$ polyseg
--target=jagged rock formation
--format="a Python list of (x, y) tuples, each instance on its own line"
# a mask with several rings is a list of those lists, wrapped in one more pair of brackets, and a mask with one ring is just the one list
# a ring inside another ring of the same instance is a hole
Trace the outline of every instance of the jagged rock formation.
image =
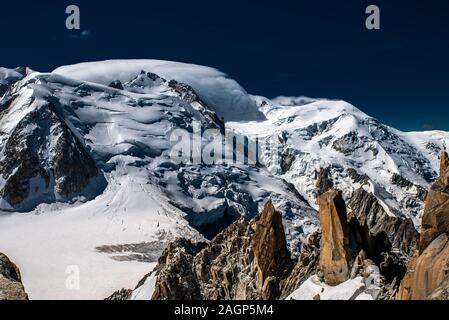
[(322, 233), (321, 240), (319, 265), (327, 284), (332, 285), (336, 285), (343, 282), (349, 278), (349, 265), (351, 258), (349, 248), (349, 232), (347, 220), (346, 206), (340, 191), (333, 189), (321, 195), (317, 199), (320, 208), (319, 213)]
[(429, 190), (425, 203), (425, 212), (422, 219), (422, 227), (419, 248), (421, 254), (429, 244), (439, 235), (443, 233), (449, 233), (449, 173), (447, 169), (448, 167), (448, 156), (446, 152), (442, 152), (440, 159), (440, 167), (442, 171), (440, 173), (440, 179), (433, 184)]
[(418, 235), (411, 221), (387, 214), (374, 196), (361, 188), (354, 193), (350, 202), (352, 211), (346, 214), (346, 205), (342, 197), (341, 191), (331, 189), (317, 198), (320, 208), (320, 221), (322, 232), (320, 250), (320, 260), (318, 273), (327, 285), (334, 286), (351, 279), (362, 277), (363, 286), (359, 289), (376, 299), (388, 299), (393, 295), (406, 270), (405, 261), (409, 254), (409, 246), (416, 246)]
[(408, 267), (408, 271), (401, 283), (397, 298), (405, 300), (436, 299), (443, 299), (447, 297), (449, 276), (449, 182), (448, 157), (446, 152), (442, 152), (440, 159), (440, 179), (431, 186), (425, 201), (425, 211), (422, 220), (422, 228), (419, 249), (412, 258)]
[[(390, 221), (380, 211), (370, 197), (357, 199), (365, 203), (356, 208), (361, 209), (356, 215), (352, 211), (348, 216), (341, 191), (331, 189), (318, 197), (320, 212), (321, 233), (312, 234), (304, 244), (299, 258), (293, 259), (287, 247), (281, 215), (268, 200), (261, 213), (248, 224), (243, 218), (236, 221), (211, 240), (208, 244), (200, 243), (196, 244), (184, 239), (172, 243), (167, 247), (156, 268), (157, 278), (153, 299), (271, 299), (286, 298), (314, 275), (319, 275), (327, 285), (335, 286), (347, 281), (361, 281), (360, 286), (354, 294), (354, 298), (362, 293), (376, 299), (385, 299), (391, 297), (404, 273), (403, 261), (393, 251), (387, 234), (397, 232), (404, 243), (416, 243), (414, 234), (409, 234), (409, 224), (399, 218)], [(398, 240), (394, 243), (402, 243)]]
[(357, 234), (360, 238), (358, 243), (362, 245), (364, 250), (379, 263), (381, 258), (382, 252), (388, 252), (393, 250), (400, 253), (406, 258), (411, 256), (418, 243), (419, 235), (415, 228), (411, 219), (392, 215), (387, 213), (384, 208), (376, 197), (362, 188), (358, 188), (353, 194), (348, 204), (352, 211), (351, 214), (357, 219), (351, 222), (353, 234)]
[(180, 239), (170, 243), (163, 253), (156, 269), (158, 273), (158, 277), (153, 297), (154, 300), (197, 300), (201, 299), (200, 287), (194, 271), (192, 267), (194, 255), (204, 246), (204, 243), (193, 243), (189, 240), (185, 239)]
[(261, 214), (256, 217), (252, 223), (252, 227), (254, 231), (254, 239), (252, 244), (252, 248), (254, 255), (256, 270), (256, 277), (258, 284), (262, 289), (262, 297), (267, 299), (278, 295), (276, 285), (276, 281), (281, 275), (283, 265), (288, 266), (290, 263), (290, 255), (287, 249), (287, 245), (284, 230), (282, 223), (282, 217), (280, 213), (274, 209), (271, 201), (268, 201)]
[(320, 172), (319, 170), (316, 186), (318, 190), (317, 191), (318, 195), (322, 194), (329, 190), (329, 189), (333, 188), (333, 183), (331, 178), (330, 177), (330, 172), (329, 167), (325, 167), (327, 168), (321, 168)]
[(420, 201), (424, 201), (426, 197), (427, 193), (426, 189), (420, 186), (413, 183), (402, 176), (398, 174), (394, 173), (393, 174), (392, 179), (392, 183), (402, 188), (416, 188), (417, 192), (417, 197)]
[(23, 285), (22, 285), (20, 272), (16, 265), (10, 261), (6, 255), (0, 253), (0, 300), (27, 300), (28, 296), (24, 289)]
[(129, 300), (132, 294), (132, 290), (130, 289), (124, 289), (124, 288), (114, 292), (113, 294), (103, 300)]
[(204, 244), (194, 244), (187, 240), (183, 239), (170, 244), (164, 252), (157, 268), (157, 279), (153, 299), (275, 299), (286, 296), (315, 271), (318, 259), (316, 235), (311, 236), (298, 260), (291, 259), (287, 246), (280, 213), (273, 206), (270, 200), (265, 205), (263, 211), (248, 224), (243, 218), (235, 222), (220, 233), (201, 250)]
[[(284, 292), (291, 292), (287, 299), (355, 299), (361, 297), (372, 299), (385, 299), (390, 297), (396, 286), (396, 278), (390, 279), (386, 276), (387, 272), (397, 271), (392, 268), (391, 264), (396, 261), (392, 259), (390, 250), (385, 252), (389, 265), (385, 262), (374, 261), (370, 253), (365, 253), (360, 225), (358, 220), (351, 211), (347, 216), (346, 205), (342, 197), (342, 191), (331, 189), (318, 196), (321, 230), (321, 237), (319, 255), (319, 265), (314, 268), (304, 284), (296, 283)], [(309, 269), (302, 266), (303, 270)], [(342, 290), (338, 289), (341, 284)], [(354, 228), (355, 224), (359, 227)]]
[(409, 265), (407, 273), (402, 282), (400, 288), (398, 295), (398, 298), (404, 300), (418, 300), (427, 299), (449, 278), (449, 239), (446, 233), (440, 235), (429, 244), (422, 253), (413, 257)]
[(301, 254), (298, 260), (290, 274), (286, 279), (281, 282), (280, 289), (280, 298), (284, 299), (292, 292), (296, 289), (305, 281), (312, 275), (317, 273), (318, 269), (320, 252), (320, 247), (321, 233), (317, 232), (309, 236), (306, 243), (304, 243), (302, 249)]
[(0, 164), (0, 174), (4, 181), (0, 189), (0, 195), (9, 205), (3, 204), (3, 209), (29, 210), (41, 202), (45, 202), (68, 199), (82, 192), (94, 178), (98, 176), (99, 172), (94, 161), (75, 135), (60, 116), (55, 105), (51, 103), (41, 106), (30, 112), (21, 119), (12, 131), (1, 144), (3, 148)]

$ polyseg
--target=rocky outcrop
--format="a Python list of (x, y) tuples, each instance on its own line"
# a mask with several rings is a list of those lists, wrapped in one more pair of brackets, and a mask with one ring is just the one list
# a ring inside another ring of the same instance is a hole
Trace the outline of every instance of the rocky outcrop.
[(288, 297), (315, 274), (326, 286), (335, 286), (347, 281), (360, 279), (361, 286), (357, 294), (367, 294), (376, 299), (387, 299), (394, 295), (399, 282), (405, 272), (402, 259), (393, 249), (388, 236), (389, 232), (396, 232), (404, 239), (415, 238), (408, 234), (409, 224), (398, 219), (388, 223), (382, 221), (388, 221), (370, 197), (362, 198), (364, 205), (360, 205), (358, 213), (351, 212), (347, 214), (341, 191), (331, 189), (318, 197), (321, 232), (312, 233), (303, 244), (299, 258), (293, 258), (288, 250), (281, 215), (274, 207), (271, 201), (267, 202), (261, 212), (251, 221), (247, 222), (242, 218), (236, 221), (219, 233), (208, 243), (193, 243), (188, 240), (180, 239), (170, 244), (165, 250), (156, 269), (156, 282), (153, 299), (204, 299), (221, 300), (244, 299), (283, 299)]
[(20, 272), (16, 265), (10, 261), (6, 255), (0, 253), (0, 300), (27, 300), (28, 296), (24, 289), (23, 285), (22, 285)]
[(449, 233), (449, 180), (448, 157), (446, 152), (442, 152), (440, 159), (440, 167), (441, 171), (439, 180), (434, 183), (429, 190), (425, 202), (425, 211), (422, 220), (422, 227), (419, 248), (421, 254), (431, 242), (442, 233)]
[(203, 243), (193, 244), (190, 240), (180, 239), (169, 244), (162, 254), (157, 267), (158, 276), (154, 292), (152, 298), (154, 300), (197, 300), (201, 299), (200, 286), (193, 268), (193, 260), (194, 256), (204, 245)]
[(290, 255), (287, 249), (287, 245), (284, 230), (282, 223), (282, 217), (280, 213), (274, 209), (271, 201), (268, 201), (260, 215), (255, 218), (251, 225), (254, 231), (254, 238), (252, 244), (252, 250), (254, 254), (254, 262), (256, 269), (256, 277), (259, 287), (262, 288), (262, 297), (267, 299), (278, 295), (276, 285), (276, 281), (282, 276), (283, 266), (288, 266), (290, 263)]
[(291, 293), (295, 290), (310, 277), (318, 272), (319, 259), (320, 253), (320, 245), (321, 233), (317, 232), (309, 236), (306, 243), (304, 243), (300, 256), (297, 261), (293, 269), (290, 274), (285, 280), (281, 281), (280, 288), (280, 298), (284, 299)]
[(429, 299), (434, 293), (445, 281), (449, 279), (449, 238), (444, 232), (431, 242), (420, 254), (413, 257), (408, 267), (408, 271), (401, 284), (398, 294), (398, 298), (402, 300), (418, 300)]
[(198, 94), (190, 85), (183, 83), (178, 82), (175, 80), (168, 81), (168, 86), (172, 89), (185, 101), (189, 103), (198, 103), (198, 111), (207, 119), (207, 123), (210, 128), (219, 129), (223, 135), (225, 131), (224, 119), (219, 117), (216, 113), (211, 110), (206, 103), (202, 100)]
[(363, 290), (376, 299), (388, 299), (394, 294), (406, 271), (405, 261), (408, 256), (407, 246), (416, 246), (418, 235), (411, 221), (397, 217), (388, 215), (374, 196), (362, 189), (356, 191), (350, 201), (352, 210), (347, 214), (346, 205), (342, 197), (342, 191), (331, 189), (317, 198), (319, 206), (320, 222), (322, 230), (320, 248), (319, 266), (317, 273), (326, 285), (336, 286), (350, 279), (361, 277), (364, 284)]
[(372, 194), (361, 188), (354, 192), (348, 203), (349, 208), (352, 210), (351, 214), (357, 219), (351, 224), (352, 230), (352, 234), (358, 234), (360, 238), (358, 242), (368, 254), (371, 257), (378, 263), (381, 258), (383, 252), (388, 252), (392, 249), (399, 252), (406, 258), (411, 256), (418, 243), (419, 235), (410, 219), (388, 214), (377, 198)]
[(13, 209), (20, 211), (27, 211), (32, 209), (39, 203), (58, 200), (66, 200), (81, 193), (95, 177), (98, 181), (97, 185), (101, 185), (99, 172), (94, 161), (84, 147), (59, 114), (55, 105), (51, 103), (40, 107), (30, 112), (19, 122), (8, 136), (3, 145), (3, 155), (0, 161), (0, 172), (3, 182), (0, 189), (0, 196), (10, 205), (2, 208), (6, 210)]
[(342, 197), (342, 193), (334, 189), (332, 189), (321, 195), (317, 199), (319, 207), (319, 213), (322, 232), (321, 239), (319, 265), (326, 283), (330, 285), (336, 285), (345, 281), (349, 278), (351, 256), (349, 249), (349, 231), (347, 221), (346, 205)]
[(116, 81), (112, 81), (108, 86), (115, 89), (121, 90), (125, 89), (124, 88), (122, 84), (121, 81), (117, 80)]
[(424, 201), (426, 197), (427, 193), (426, 189), (420, 186), (413, 183), (402, 176), (396, 173), (393, 173), (392, 178), (392, 183), (402, 188), (409, 189), (414, 187), (417, 191), (417, 196), (419, 200)]
[(321, 168), (320, 172), (319, 170), (317, 181), (316, 184), (318, 195), (322, 194), (329, 190), (329, 189), (333, 188), (333, 184), (332, 180), (330, 176), (330, 169), (331, 168), (327, 167), (325, 168)]
[(431, 186), (425, 201), (425, 209), (422, 221), (422, 226), (421, 237), (418, 250), (410, 261), (407, 272), (401, 284), (397, 297), (398, 299), (407, 300), (436, 299), (442, 299), (447, 298), (449, 277), (449, 180), (448, 160), (447, 153), (443, 152), (440, 158), (440, 179)]
[(126, 289), (122, 288), (122, 289), (116, 291), (111, 295), (104, 299), (105, 300), (129, 300), (131, 296), (133, 291), (130, 289)]
[(168, 246), (159, 262), (157, 269), (157, 278), (153, 299), (211, 299), (215, 300), (246, 299), (275, 299), (286, 296), (311, 275), (316, 269), (318, 257), (317, 240), (317, 235), (310, 237), (301, 254), (299, 259), (292, 259), (288, 250), (281, 215), (274, 207), (272, 203), (268, 201), (261, 212), (249, 223), (242, 218), (232, 224), (217, 235), (203, 248), (204, 244), (194, 244), (187, 240), (178, 240)]

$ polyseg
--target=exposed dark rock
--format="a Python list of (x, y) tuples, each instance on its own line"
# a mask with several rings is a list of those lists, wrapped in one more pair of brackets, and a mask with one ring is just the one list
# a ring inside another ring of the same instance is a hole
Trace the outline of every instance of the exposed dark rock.
[(357, 131), (356, 133), (355, 131), (351, 131), (351, 132), (334, 141), (332, 145), (332, 146), (335, 150), (340, 152), (344, 154), (345, 155), (349, 155), (351, 154), (358, 149), (362, 148), (367, 146), (369, 141), (367, 137), (365, 136), (360, 136)]
[(409, 188), (416, 187), (417, 191), (417, 196), (420, 200), (424, 201), (427, 194), (427, 190), (424, 188), (411, 182), (400, 175), (395, 173), (393, 173), (392, 179), (392, 183), (402, 188)]
[(122, 289), (115, 291), (113, 294), (103, 300), (126, 300), (130, 299), (133, 291), (130, 289)]
[(165, 82), (166, 80), (158, 75), (154, 73), (150, 72), (147, 72), (147, 77), (154, 81), (155, 81), (159, 79)]
[(369, 178), (366, 174), (362, 174), (358, 172), (354, 169), (353, 168), (349, 168), (346, 170), (350, 178), (352, 179), (354, 183), (359, 183), (364, 184), (368, 182)]
[(184, 239), (181, 239), (169, 244), (163, 253), (156, 268), (158, 275), (152, 299), (155, 300), (197, 300), (201, 299), (201, 295), (200, 286), (193, 268), (193, 260), (194, 256), (204, 245), (203, 243), (195, 244), (188, 240)]
[(321, 233), (316, 233), (309, 236), (307, 243), (304, 243), (302, 249), (301, 254), (289, 276), (285, 279), (281, 281), (280, 288), (280, 298), (284, 299), (297, 288), (312, 275), (318, 273), (318, 268), (320, 252), (320, 245)]
[[(314, 136), (319, 135), (325, 132), (331, 128), (340, 118), (341, 117), (336, 117), (331, 119), (317, 123), (315, 123), (304, 128), (300, 128), (297, 132), (300, 136), (302, 138), (306, 140), (311, 140)], [(289, 119), (286, 120), (289, 121)]]
[(414, 186), (414, 184), (408, 180), (404, 178), (400, 175), (395, 173), (393, 173), (392, 179), (392, 183), (393, 183), (400, 187), (405, 188), (409, 188)]
[(22, 284), (20, 272), (16, 265), (10, 261), (6, 255), (0, 253), (0, 300), (28, 300), (28, 296)]
[(30, 210), (40, 203), (55, 200), (55, 196), (61, 200), (68, 199), (82, 192), (93, 178), (100, 177), (99, 172), (94, 161), (66, 124), (60, 117), (54, 105), (50, 103), (27, 114), (16, 126), (9, 136), (4, 145), (4, 157), (0, 162), (0, 173), (6, 181), (0, 191), (0, 195), (16, 210)]
[(331, 178), (330, 171), (330, 167), (325, 167), (327, 168), (321, 168), (321, 169), (318, 174), (317, 183), (316, 181), (316, 186), (318, 190), (318, 195), (322, 194), (333, 188), (333, 182)]
[(280, 161), (280, 166), (283, 174), (290, 170), (291, 167), (296, 158), (295, 155), (291, 154), (292, 153), (288, 153), (286, 154), (281, 156)]
[(390, 249), (394, 249), (406, 257), (410, 257), (417, 245), (419, 235), (415, 228), (411, 219), (393, 216), (388, 214), (375, 196), (361, 188), (354, 192), (348, 204), (359, 225), (359, 232), (362, 237), (362, 244), (369, 257), (378, 263), (382, 260), (381, 253), (390, 251)]
[(239, 219), (236, 213), (229, 213), (233, 211), (229, 208), (225, 208), (222, 215), (218, 215), (214, 220), (209, 223), (198, 223), (194, 220), (190, 218), (190, 224), (197, 230), (207, 239), (211, 239), (234, 222)]
[(223, 135), (225, 131), (224, 119), (219, 117), (215, 112), (211, 111), (212, 110), (199, 96), (196, 92), (190, 85), (178, 82), (175, 80), (171, 80), (168, 82), (168, 86), (178, 93), (183, 100), (189, 103), (197, 102), (201, 107), (198, 111), (207, 119), (210, 120), (206, 123), (212, 128), (219, 129)]
[(108, 86), (115, 89), (123, 90), (124, 88), (122, 84), (119, 80), (115, 80), (117, 81), (112, 81)]
[(118, 261), (136, 261), (152, 263), (157, 262), (167, 244), (167, 243), (164, 239), (160, 239), (156, 241), (128, 244), (107, 245), (97, 246), (95, 249), (99, 252), (109, 254), (111, 259)]

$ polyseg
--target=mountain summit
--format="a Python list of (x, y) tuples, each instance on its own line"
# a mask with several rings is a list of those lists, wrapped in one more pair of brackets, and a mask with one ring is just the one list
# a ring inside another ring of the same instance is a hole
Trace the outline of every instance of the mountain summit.
[[(291, 254), (284, 260), (298, 259), (308, 247), (309, 238), (320, 230), (317, 197), (334, 188), (342, 190), (341, 197), (358, 221), (373, 234), (383, 234), (378, 227), (387, 228), (386, 237), (400, 257), (406, 259), (410, 254), (404, 243), (414, 243), (416, 229), (420, 228), (425, 196), (439, 169), (438, 153), (449, 141), (449, 133), (440, 131), (418, 132), (402, 132), (383, 124), (346, 102), (302, 97), (282, 97), (271, 99), (249, 95), (235, 80), (212, 68), (182, 63), (154, 60), (108, 60), (60, 67), (50, 73), (40, 73), (26, 68), (0, 69), (0, 251), (10, 256), (20, 268), (24, 285), (30, 298), (105, 298), (117, 290), (135, 284), (156, 265), (165, 247), (181, 236), (191, 241), (207, 242), (231, 225), (247, 225), (263, 208), (268, 198), (277, 215), (271, 217), (283, 225), (282, 235), (273, 240), (275, 247)], [(79, 290), (67, 290), (65, 283), (66, 273), (75, 270), (81, 275)], [(272, 263), (258, 260), (261, 285), (269, 282), (266, 278)], [(267, 287), (257, 293), (271, 295)], [(288, 283), (289, 290), (298, 284), (293, 281)], [(253, 245), (260, 254), (260, 242)], [(273, 234), (268, 230), (261, 241)], [(396, 230), (405, 237), (395, 238)], [(282, 238), (282, 245), (275, 242)]]

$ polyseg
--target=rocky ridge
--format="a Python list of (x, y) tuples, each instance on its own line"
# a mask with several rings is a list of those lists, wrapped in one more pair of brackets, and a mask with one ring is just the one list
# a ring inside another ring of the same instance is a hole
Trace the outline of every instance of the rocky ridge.
[(286, 294), (283, 291), (293, 283), (301, 281), (297, 279), (306, 275), (298, 271), (292, 272), (298, 260), (304, 266), (310, 265), (310, 259), (306, 262), (305, 253), (297, 260), (291, 258), (287, 246), (280, 213), (274, 209), (272, 203), (268, 200), (261, 213), (249, 223), (242, 219), (235, 222), (218, 235), (207, 244), (193, 244), (186, 240), (181, 240), (169, 246), (164, 252), (157, 268), (157, 278), (153, 299), (268, 299), (274, 299)]
[(28, 300), (28, 296), (22, 284), (21, 279), (21, 275), (19, 270), (17, 266), (12, 262), (9, 259), (6, 255), (0, 253), (0, 300)]
[[(281, 215), (273, 206), (272, 202), (268, 201), (259, 215), (249, 222), (242, 219), (235, 222), (221, 232), (208, 243), (193, 243), (186, 239), (180, 239), (170, 244), (165, 250), (154, 272), (156, 279), (153, 299), (171, 300), (186, 299), (211, 299), (215, 300), (250, 299), (282, 299), (299, 294), (304, 283), (316, 275), (327, 285), (337, 286), (347, 281), (361, 281), (354, 298), (362, 294), (373, 299), (390, 299), (403, 276), (402, 263), (391, 250), (391, 246), (378, 249), (375, 256), (359, 233), (361, 229), (354, 229), (355, 224), (362, 225), (352, 213), (348, 215), (346, 205), (339, 190), (331, 189), (319, 196), (321, 233), (310, 235), (299, 257), (294, 258), (287, 248)], [(375, 240), (376, 234), (367, 233)]]
[(422, 225), (421, 236), (419, 246), (409, 264), (407, 272), (401, 284), (397, 299), (408, 300), (435, 299), (447, 299), (449, 290), (448, 284), (449, 278), (449, 180), (448, 155), (444, 150), (440, 157), (440, 177), (431, 187), (425, 201), (425, 210), (422, 221)]

